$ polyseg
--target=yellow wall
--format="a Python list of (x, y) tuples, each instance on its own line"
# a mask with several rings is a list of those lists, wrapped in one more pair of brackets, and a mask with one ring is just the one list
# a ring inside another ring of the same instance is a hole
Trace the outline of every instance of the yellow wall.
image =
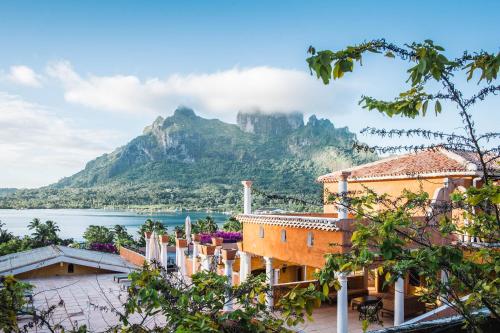
[(17, 278), (23, 279), (34, 278), (55, 276), (70, 275), (96, 274), (112, 273), (112, 271), (96, 268), (74, 264), (74, 273), (68, 273), (68, 263), (58, 263), (54, 264), (16, 275)]
[[(370, 181), (361, 181), (363, 182), (351, 181), (348, 182), (348, 192), (366, 192), (364, 186), (374, 191), (378, 194), (387, 194), (393, 197), (399, 197), (405, 189), (416, 192), (421, 188), (428, 193), (432, 199), (435, 192), (444, 185), (445, 177), (434, 177), (436, 178), (414, 179), (384, 180)], [(447, 177), (454, 186), (458, 186), (459, 185), (467, 187), (471, 186), (472, 182), (472, 177)], [(338, 182), (333, 183), (325, 183), (324, 188), (330, 193), (338, 193)], [(331, 213), (336, 212), (337, 208), (333, 205), (324, 204), (324, 213)]]
[[(243, 223), (243, 250), (263, 257), (269, 257), (281, 260), (290, 264), (303, 265), (308, 265), (314, 267), (322, 267), (324, 264), (324, 255), (327, 253), (340, 252), (344, 250), (341, 246), (331, 247), (330, 243), (345, 244), (350, 236), (346, 232), (336, 231), (310, 230), (301, 228), (297, 228), (251, 223)], [(307, 246), (307, 237), (309, 230), (314, 234), (314, 245), (311, 247)], [(284, 228), (287, 233), (287, 238), (286, 242), (281, 242), (281, 232)], [(262, 225), (264, 229), (264, 238), (259, 238), (259, 229)], [(254, 264), (252, 260), (252, 269)]]

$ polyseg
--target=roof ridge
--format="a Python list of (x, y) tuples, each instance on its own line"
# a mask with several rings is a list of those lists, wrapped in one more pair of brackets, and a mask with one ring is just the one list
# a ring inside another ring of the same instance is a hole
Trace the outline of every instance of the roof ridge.
[(475, 171), (479, 170), (477, 164), (468, 160), (462, 156), (456, 153), (455, 150), (451, 150), (440, 147), (438, 151), (447, 157), (454, 160), (459, 163), (463, 165), (467, 170), (471, 171)]
[(358, 170), (362, 168), (375, 166), (376, 165), (396, 159), (400, 158), (414, 154), (416, 154), (416, 152), (409, 152), (409, 153), (398, 155), (394, 155), (383, 158), (376, 161), (371, 162), (351, 167), (344, 169), (338, 170), (322, 175), (317, 178), (317, 181), (320, 182), (322, 178), (325, 178), (338, 173), (345, 172), (350, 172)]

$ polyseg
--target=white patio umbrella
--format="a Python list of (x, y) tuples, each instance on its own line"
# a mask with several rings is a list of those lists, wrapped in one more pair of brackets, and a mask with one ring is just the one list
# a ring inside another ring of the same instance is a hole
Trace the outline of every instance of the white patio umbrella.
[(191, 241), (191, 220), (189, 216), (187, 216), (185, 220), (185, 231), (187, 242), (190, 243)]
[(149, 262), (152, 262), (154, 260), (159, 261), (160, 259), (160, 252), (158, 235), (156, 233), (154, 231), (150, 239), (149, 254), (149, 259), (148, 257)]

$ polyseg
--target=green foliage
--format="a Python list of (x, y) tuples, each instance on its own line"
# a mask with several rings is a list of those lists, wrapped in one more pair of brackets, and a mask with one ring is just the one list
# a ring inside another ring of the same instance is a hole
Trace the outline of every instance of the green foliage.
[(2, 228), (6, 225), (0, 221), (0, 244), (7, 242), (13, 239), (14, 237), (14, 235), (6, 229)]
[(116, 248), (118, 248), (121, 246), (131, 246), (135, 245), (135, 240), (134, 242), (133, 236), (128, 233), (126, 227), (125, 227), (121, 225), (115, 225), (113, 228), (113, 238)]
[(28, 250), (34, 247), (35, 247), (31, 239), (27, 236), (26, 236), (22, 238), (20, 237), (14, 237), (11, 239), (5, 242), (1, 242), (0, 245), (0, 256), (23, 251)]
[(56, 223), (50, 220), (43, 223), (36, 217), (33, 221), (28, 224), (28, 229), (33, 230), (31, 237), (32, 242), (34, 247), (39, 247), (56, 244), (60, 244), (62, 240), (58, 237), (58, 233), (60, 230)]
[(232, 216), (224, 223), (223, 227), (222, 227), (224, 231), (241, 232), (242, 232), (242, 226), (241, 222), (237, 220), (234, 216)]
[(18, 321), (17, 317), (19, 314), (24, 312), (27, 304), (25, 296), (25, 293), (31, 290), (32, 286), (26, 283), (20, 282), (11, 276), (6, 276), (4, 277), (0, 277), (1, 282), (0, 295), (0, 331), (5, 332), (19, 332)]
[(305, 318), (312, 322), (312, 317), (313, 309), (320, 306), (322, 301), (326, 298), (322, 293), (316, 290), (316, 286), (314, 284), (310, 284), (307, 288), (301, 288), (297, 286), (285, 295), (280, 300), (277, 306), (280, 308), (285, 319), (286, 324), (290, 327), (292, 327), (305, 322)]
[[(424, 283), (425, 291), (420, 298), (428, 303), (446, 302), (465, 318), (466, 323), (474, 330), (479, 330), (480, 322), (472, 313), (479, 308), (486, 307), (497, 324), (500, 320), (500, 293), (498, 273), (500, 269), (500, 254), (495, 245), (500, 242), (500, 223), (499, 216), (500, 188), (489, 173), (488, 163), (498, 159), (499, 149), (485, 149), (486, 142), (500, 137), (498, 133), (477, 134), (469, 107), (500, 91), (500, 86), (491, 85), (483, 88), (473, 96), (466, 98), (453, 82), (454, 77), (465, 72), (467, 81), (472, 79), (476, 70), (482, 71), (478, 83), (484, 81), (489, 84), (496, 80), (500, 65), (500, 53), (493, 54), (482, 51), (472, 54), (465, 52), (458, 58), (451, 60), (444, 55), (444, 48), (429, 40), (419, 43), (407, 44), (402, 48), (381, 39), (367, 42), (334, 52), (329, 50), (317, 51), (310, 46), (309, 67), (325, 84), (343, 77), (345, 73), (352, 72), (356, 61), (361, 64), (365, 53), (382, 53), (389, 58), (397, 58), (410, 62), (411, 66), (407, 71), (410, 88), (399, 94), (392, 102), (365, 96), (360, 99), (360, 105), (369, 110), (376, 110), (391, 117), (395, 115), (411, 118), (426, 115), (429, 104), (433, 101), (436, 115), (442, 111), (442, 100), (455, 105), (464, 124), (465, 135), (419, 130), (371, 130), (380, 136), (393, 135), (418, 135), (424, 139), (442, 139), (446, 141), (437, 145), (411, 146), (416, 150), (427, 148), (443, 147), (465, 151), (476, 156), (484, 171), (481, 188), (470, 187), (464, 192), (452, 193), (450, 202), (431, 201), (428, 194), (421, 189), (417, 192), (405, 191), (397, 198), (377, 194), (368, 190), (363, 194), (347, 200), (349, 210), (356, 215), (358, 221), (351, 238), (352, 247), (350, 252), (327, 255), (325, 267), (319, 272), (318, 277), (323, 286), (324, 294), (328, 295), (330, 287), (336, 284), (336, 272), (350, 272), (379, 262), (379, 274), (385, 276), (385, 284), (392, 284), (400, 277), (412, 272), (417, 274)], [(457, 241), (457, 237), (464, 234), (483, 242), (475, 246)], [(446, 91), (433, 94), (426, 92), (430, 81), (437, 82)], [(326, 195), (331, 204), (346, 205), (337, 196)], [(407, 148), (399, 146), (378, 149), (383, 152), (392, 152)], [(449, 281), (441, 281), (439, 277), (444, 270)], [(470, 295), (465, 302), (459, 298), (464, 294)]]
[(114, 238), (114, 234), (113, 231), (108, 228), (104, 226), (102, 226), (90, 225), (85, 231), (83, 235), (83, 237), (85, 240), (87, 244), (100, 243), (113, 243)]
[(25, 236), (23, 237), (15, 236), (10, 232), (2, 227), (6, 225), (0, 222), (0, 256), (44, 246), (51, 245), (66, 245), (72, 242), (73, 239), (63, 240), (58, 237), (59, 228), (55, 222), (51, 221), (47, 221), (43, 223), (37, 218), (35, 218), (28, 224), (28, 228), (33, 231), (31, 236)]
[(353, 46), (349, 46), (342, 50), (335, 52), (327, 50), (317, 52), (312, 46), (309, 50), (311, 56), (307, 60), (310, 70), (316, 73), (317, 77), (322, 79), (325, 84), (329, 83), (331, 79), (338, 79), (343, 77), (344, 73), (353, 71), (353, 60), (361, 64), (363, 55), (368, 52), (375, 53), (387, 52), (384, 54), (390, 58), (398, 58), (411, 61), (415, 65), (408, 69), (409, 76), (407, 82), (411, 82), (411, 88), (401, 94), (392, 102), (382, 101), (371, 97), (363, 96), (359, 104), (370, 110), (375, 109), (389, 116), (398, 115), (413, 118), (419, 115), (425, 116), (427, 109), (430, 100), (436, 100), (434, 109), (436, 114), (440, 113), (442, 109), (440, 100), (453, 99), (457, 96), (438, 94), (432, 95), (424, 92), (424, 85), (431, 79), (438, 82), (449, 78), (451, 72), (467, 69), (467, 81), (472, 78), (475, 70), (481, 70), (480, 82), (484, 79), (488, 84), (496, 79), (500, 64), (500, 51), (496, 55), (482, 51), (474, 55), (469, 55), (466, 51), (461, 58), (450, 60), (443, 54), (444, 48), (436, 44), (431, 40), (426, 40), (422, 43), (412, 43), (405, 49), (400, 48), (381, 39), (367, 42)]
[(198, 219), (192, 226), (192, 233), (213, 233), (217, 231), (218, 230), (218, 226), (213, 218), (209, 216), (205, 217), (207, 218), (202, 219)]
[[(278, 135), (272, 134), (282, 127), (263, 122), (262, 126), (269, 127), (268, 132), (255, 134), (242, 131), (238, 126), (183, 113), (177, 112), (172, 116), (160, 121), (154, 129), (147, 130), (122, 148), (89, 162), (84, 170), (51, 186), (32, 190), (19, 190), (0, 198), (0, 208), (99, 208), (106, 207), (125, 208), (170, 209), (187, 208), (191, 210), (211, 209), (225, 211), (233, 211), (242, 208), (241, 179), (252, 179), (262, 190), (270, 192), (279, 189), (282, 195), (295, 195), (297, 187), (309, 201), (320, 200), (321, 186), (310, 180), (331, 171), (332, 166), (343, 167), (374, 160), (377, 155), (370, 153), (358, 153), (352, 149), (353, 143), (357, 141), (356, 136), (345, 127), (337, 128), (328, 120), (312, 116), (306, 124)], [(304, 210), (312, 207), (255, 197), (255, 203), (262, 207), (276, 207), (292, 210)], [(171, 138), (172, 144), (165, 147), (164, 137)]]
[(161, 221), (154, 221), (150, 219), (147, 219), (145, 223), (141, 225), (141, 226), (138, 232), (139, 236), (138, 245), (144, 247), (146, 243), (145, 242), (145, 232), (154, 232), (159, 235), (163, 234), (167, 230)]
[[(140, 325), (133, 325), (129, 323), (128, 318), (135, 313), (140, 313), (143, 318), (147, 318), (156, 314), (163, 314), (168, 320), (161, 330), (167, 332), (288, 332), (283, 327), (283, 321), (275, 317), (267, 311), (261, 295), (268, 291), (266, 286), (264, 276), (252, 277), (238, 286), (228, 287), (226, 278), (213, 272), (200, 272), (192, 276), (192, 282), (188, 284), (178, 279), (176, 274), (167, 273), (154, 267), (145, 266), (142, 271), (130, 273), (132, 282), (128, 291), (129, 295), (125, 307), (125, 312), (122, 317), (121, 332), (141, 332), (144, 328)], [(235, 311), (229, 312), (222, 311), (227, 300), (226, 295), (230, 295), (231, 302), (238, 303), (238, 307)]]

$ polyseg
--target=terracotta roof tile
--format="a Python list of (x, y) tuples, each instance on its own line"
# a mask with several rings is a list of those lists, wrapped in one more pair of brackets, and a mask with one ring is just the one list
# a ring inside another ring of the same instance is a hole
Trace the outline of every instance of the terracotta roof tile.
[[(392, 157), (324, 175), (318, 178), (318, 182), (337, 182), (342, 172), (350, 172), (349, 180), (373, 179), (382, 178), (389, 179), (394, 178), (423, 176), (442, 175), (477, 175), (482, 168), (477, 157), (474, 153), (459, 151), (453, 151), (443, 149), (429, 150)], [(490, 163), (489, 168), (495, 171), (500, 171), (500, 168), (497, 163)]]

